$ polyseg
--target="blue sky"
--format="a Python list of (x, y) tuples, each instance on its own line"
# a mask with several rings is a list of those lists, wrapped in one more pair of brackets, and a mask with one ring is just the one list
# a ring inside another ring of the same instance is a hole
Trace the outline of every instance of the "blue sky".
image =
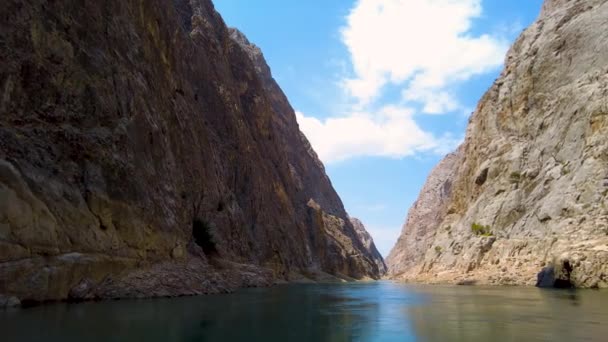
[(228, 25), (239, 28), (252, 42), (261, 47), (274, 76), (296, 110), (300, 126), (320, 156), (335, 187), (350, 215), (361, 219), (374, 238), (381, 253), (386, 256), (396, 241), (410, 206), (414, 202), (430, 171), (447, 152), (455, 148), (463, 138), (468, 118), (478, 101), (500, 72), (505, 52), (521, 31), (537, 17), (543, 0), (319, 0), (297, 1), (273, 0), (214, 0), (215, 5)]

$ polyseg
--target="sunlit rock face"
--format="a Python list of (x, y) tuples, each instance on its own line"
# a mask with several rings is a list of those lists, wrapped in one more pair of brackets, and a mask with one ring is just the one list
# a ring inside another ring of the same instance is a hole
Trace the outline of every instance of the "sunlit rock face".
[(552, 0), (545, 3), (540, 18), (519, 37), (507, 55), (505, 69), (480, 102), (469, 123), (465, 141), (456, 153), (445, 158), (431, 174), (415, 206), (411, 209), (401, 237), (387, 260), (391, 277), (410, 281), (465, 283), (514, 284), (565, 287), (608, 287), (608, 116), (608, 0)]
[(227, 28), (209, 0), (94, 1), (31, 1), (5, 0), (0, 8), (0, 225), (0, 295), (27, 301), (121, 297), (167, 296), (227, 291), (239, 286), (262, 286), (300, 276), (330, 275), (342, 278), (378, 278), (381, 273), (374, 258), (360, 241), (317, 156), (299, 130), (293, 109), (273, 79), (260, 51), (236, 31)]
[(350, 220), (357, 234), (360, 241), (361, 241), (371, 257), (378, 267), (379, 270), (382, 275), (386, 273), (387, 269), (386, 265), (382, 256), (378, 250), (374, 242), (372, 237), (366, 229), (363, 223), (359, 219), (350, 217)]
[(424, 261), (426, 252), (431, 248), (434, 241), (435, 231), (447, 213), (447, 203), (450, 198), (452, 186), (452, 180), (462, 159), (462, 153), (460, 148), (459, 150), (446, 156), (432, 171), (418, 198), (409, 212), (404, 229), (395, 246), (387, 258), (388, 272), (391, 277), (399, 275)]

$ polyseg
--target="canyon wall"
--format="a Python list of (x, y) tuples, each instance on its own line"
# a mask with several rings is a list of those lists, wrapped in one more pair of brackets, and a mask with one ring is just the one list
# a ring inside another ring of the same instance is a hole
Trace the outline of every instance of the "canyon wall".
[(359, 219), (355, 218), (350, 218), (350, 222), (351, 222), (357, 234), (359, 239), (363, 244), (365, 248), (368, 252), (372, 259), (376, 264), (381, 274), (385, 274), (387, 271), (387, 267), (382, 256), (378, 250), (374, 242), (372, 237), (366, 229), (363, 223)]
[(390, 277), (401, 280), (443, 283), (531, 285), (563, 287), (608, 287), (608, 0), (547, 0), (538, 20), (521, 34), (508, 53), (503, 72), (481, 100), (469, 123), (464, 142), (456, 152), (446, 157), (431, 174), (416, 203), (411, 209), (402, 234), (387, 260)]
[(301, 277), (376, 278), (382, 276), (376, 260), (358, 237), (317, 156), (298, 127), (293, 109), (273, 78), (260, 51), (239, 32), (228, 28), (209, 0), (5, 1), (0, 9), (0, 294), (28, 301), (186, 295), (226, 291), (241, 286), (260, 286)]

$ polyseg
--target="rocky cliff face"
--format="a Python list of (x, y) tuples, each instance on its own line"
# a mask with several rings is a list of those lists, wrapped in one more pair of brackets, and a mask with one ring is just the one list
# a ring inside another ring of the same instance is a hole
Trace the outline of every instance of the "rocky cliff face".
[(392, 276), (397, 276), (423, 262), (427, 251), (431, 249), (435, 235), (435, 231), (445, 216), (452, 187), (452, 182), (462, 158), (462, 152), (460, 148), (459, 150), (446, 156), (432, 171), (418, 198), (409, 212), (401, 235), (386, 260), (388, 267), (388, 273)]
[(363, 244), (365, 248), (377, 266), (381, 274), (383, 275), (386, 273), (387, 269), (386, 265), (382, 256), (377, 249), (373, 239), (363, 224), (359, 219), (350, 217), (350, 220), (357, 234), (358, 238)]
[(271, 75), (259, 49), (249, 43), (240, 32), (228, 29), (209, 0), (31, 1), (6, 0), (0, 8), (0, 224), (0, 294), (35, 301), (66, 299), (166, 296), (223, 291), (239, 286), (265, 285), (277, 279), (328, 274), (343, 278), (379, 278), (380, 272), (373, 256), (359, 239), (318, 158), (298, 128), (293, 110)]
[(431, 174), (416, 205), (411, 209), (401, 237), (387, 260), (392, 278), (418, 281), (540, 285), (547, 286), (608, 287), (608, 105), (608, 0), (552, 0), (545, 2), (539, 19), (519, 37), (508, 54), (504, 71), (480, 102), (470, 121), (465, 141), (456, 153), (448, 156)]

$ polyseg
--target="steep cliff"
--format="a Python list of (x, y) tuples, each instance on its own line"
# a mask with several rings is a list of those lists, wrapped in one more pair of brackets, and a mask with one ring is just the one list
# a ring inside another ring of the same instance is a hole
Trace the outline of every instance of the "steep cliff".
[(608, 287), (608, 105), (608, 0), (547, 0), (538, 20), (519, 37), (507, 55), (505, 70), (482, 99), (470, 120), (465, 141), (456, 153), (448, 156), (431, 174), (416, 205), (411, 209), (401, 237), (387, 260), (391, 278), (430, 282), (449, 282), (534, 285), (564, 287)]
[(259, 49), (249, 43), (238, 31), (228, 29), (209, 0), (32, 1), (6, 0), (0, 8), (0, 226), (0, 294), (32, 301), (97, 298), (167, 296), (225, 291), (235, 287), (265, 285), (278, 279), (329, 274), (343, 278), (378, 278), (381, 271), (355, 231), (318, 158), (299, 129), (292, 108), (271, 75)]
[(373, 239), (363, 224), (359, 219), (350, 217), (350, 220), (358, 236), (358, 238), (363, 244), (365, 248), (371, 257), (378, 267), (380, 274), (384, 275), (386, 273), (387, 269), (386, 265), (382, 256), (377, 249)]
[(413, 206), (409, 211), (402, 233), (386, 260), (389, 275), (397, 276), (423, 262), (427, 251), (431, 249), (436, 230), (445, 216), (447, 209), (447, 203), (451, 195), (452, 182), (462, 158), (462, 153), (461, 149), (448, 155), (433, 169)]

